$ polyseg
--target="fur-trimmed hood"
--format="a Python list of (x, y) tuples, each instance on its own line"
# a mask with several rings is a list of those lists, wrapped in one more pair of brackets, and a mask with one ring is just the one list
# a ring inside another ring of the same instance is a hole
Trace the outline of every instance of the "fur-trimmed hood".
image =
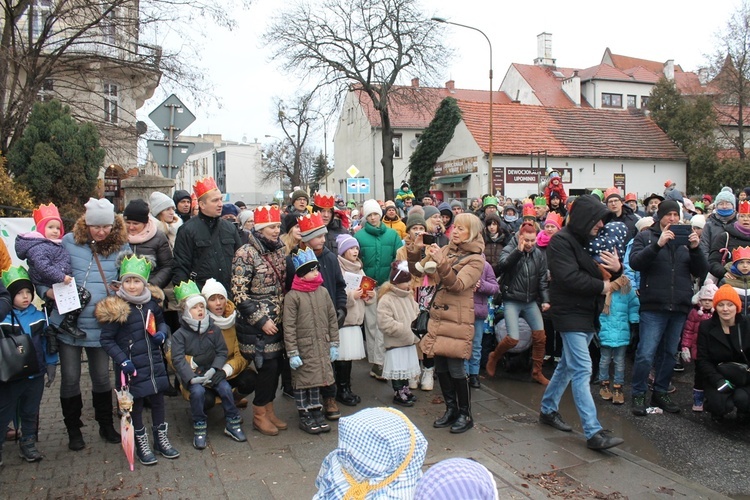
[[(128, 238), (124, 220), (121, 215), (116, 213), (112, 230), (108, 236), (101, 242), (96, 244), (95, 248), (97, 253), (106, 257), (120, 250), (122, 246), (128, 242)], [(75, 243), (79, 245), (90, 245), (92, 241), (85, 219), (85, 214), (76, 221), (73, 230), (73, 235)]]
[[(116, 295), (110, 295), (97, 303), (95, 311), (95, 316), (98, 322), (103, 323), (126, 323), (130, 312), (130, 303)], [(163, 303), (164, 294), (161, 289), (153, 285), (147, 285), (152, 295), (152, 299), (159, 303)]]

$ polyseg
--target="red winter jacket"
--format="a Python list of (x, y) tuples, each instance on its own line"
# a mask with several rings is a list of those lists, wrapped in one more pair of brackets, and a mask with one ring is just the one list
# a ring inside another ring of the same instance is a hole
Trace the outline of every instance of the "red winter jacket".
[(681, 348), (686, 347), (690, 348), (691, 357), (693, 360), (697, 359), (697, 342), (699, 326), (701, 322), (710, 319), (713, 315), (713, 309), (706, 310), (697, 304), (689, 313), (683, 329), (681, 343)]

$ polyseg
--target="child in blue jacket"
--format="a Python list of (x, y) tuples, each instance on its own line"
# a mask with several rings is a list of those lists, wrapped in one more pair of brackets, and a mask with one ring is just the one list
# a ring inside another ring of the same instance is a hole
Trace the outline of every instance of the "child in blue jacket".
[[(599, 335), (601, 346), (601, 355), (599, 369), (599, 375), (601, 382), (600, 396), (605, 400), (610, 400), (615, 404), (624, 404), (624, 396), (622, 388), (624, 383), (625, 371), (625, 356), (630, 340), (630, 324), (639, 323), (639, 300), (627, 276), (623, 275), (611, 282), (610, 292), (607, 293), (603, 310), (600, 316), (601, 329)], [(610, 391), (610, 365), (613, 361), (614, 365), (614, 383)]]
[(20, 441), (20, 456), (28, 462), (40, 461), (42, 456), (36, 447), (40, 406), (44, 388), (44, 374), (49, 378), (45, 386), (49, 388), (55, 377), (58, 354), (48, 354), (45, 334), (46, 325), (45, 315), (31, 303), (34, 297), (33, 286), (25, 267), (10, 267), (2, 273), (0, 291), (0, 314), (5, 318), (0, 325), (4, 334), (16, 334), (20, 332), (31, 337), (36, 354), (39, 371), (32, 376), (4, 383), (0, 382), (0, 430), (0, 466), (3, 462), (2, 450), (5, 439), (5, 430), (18, 411), (20, 415), (22, 437)]

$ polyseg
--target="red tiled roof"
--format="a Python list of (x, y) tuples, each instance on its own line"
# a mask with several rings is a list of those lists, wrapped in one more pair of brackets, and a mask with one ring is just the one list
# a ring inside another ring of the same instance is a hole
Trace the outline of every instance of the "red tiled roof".
[[(447, 88), (396, 86), (397, 93), (392, 98), (389, 109), (392, 128), (402, 128), (423, 129), (428, 126), (441, 102), (445, 97), (489, 103), (490, 90), (451, 89)], [(362, 90), (355, 90), (359, 95), (360, 103), (372, 127), (382, 127), (379, 113), (374, 107), (371, 99)], [(512, 101), (504, 92), (495, 90), (493, 94), (493, 103), (507, 104)], [(419, 98), (420, 102), (415, 104), (415, 96)]]
[(630, 81), (632, 80), (631, 76), (607, 64), (602, 63), (602, 64), (581, 70), (579, 73), (582, 82), (595, 79), (626, 81)]
[(682, 94), (689, 95), (712, 94), (717, 93), (707, 86), (702, 85), (698, 75), (693, 72), (682, 72), (678, 73), (676, 72), (674, 76), (675, 85)]
[[(604, 110), (585, 108), (556, 108), (516, 104), (502, 104), (493, 107), (493, 154), (526, 156), (532, 151), (547, 150), (548, 155), (556, 157), (603, 158), (658, 160), (685, 160), (686, 156), (651, 119), (638, 112)], [(489, 105), (483, 102), (459, 101), (465, 123), (480, 147), (486, 153), (489, 149)]]
[[(570, 97), (562, 90), (562, 81), (573, 76), (575, 69), (571, 68), (552, 68), (545, 66), (519, 64), (514, 63), (512, 66), (534, 90), (534, 94), (543, 106), (567, 108), (577, 107)], [(562, 77), (555, 75), (553, 71), (558, 72), (563, 75)], [(582, 106), (590, 106), (587, 102), (583, 101)]]
[[(739, 112), (738, 106), (734, 105), (714, 104), (713, 108), (716, 114), (716, 117), (720, 125), (725, 126), (732, 126), (737, 127)], [(746, 127), (750, 121), (750, 109), (745, 108), (743, 111), (743, 121)]]
[[(614, 67), (620, 70), (627, 70), (638, 66), (642, 67), (651, 72), (659, 75), (663, 74), (664, 64), (663, 62), (654, 61), (621, 55), (611, 53), (608, 48), (607, 49)], [(679, 72), (683, 72), (681, 66), (675, 64), (675, 73)], [(606, 56), (606, 51), (603, 60)]]
[(653, 83), (653, 84), (657, 83), (662, 75), (651, 72), (651, 71), (640, 66), (623, 71), (624, 73), (630, 76), (633, 80), (638, 82)]

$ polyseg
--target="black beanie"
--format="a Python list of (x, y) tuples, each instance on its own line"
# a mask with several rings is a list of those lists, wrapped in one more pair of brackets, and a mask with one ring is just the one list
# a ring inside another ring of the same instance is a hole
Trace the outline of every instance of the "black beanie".
[(126, 207), (123, 213), (123, 215), (126, 221), (134, 221), (146, 224), (149, 220), (149, 206), (143, 199), (137, 199), (131, 201)]
[(17, 293), (19, 293), (23, 288), (29, 289), (33, 298), (34, 294), (34, 287), (32, 283), (29, 279), (17, 279), (8, 285), (7, 289), (11, 297), (11, 302)]
[(659, 220), (670, 212), (674, 211), (679, 215), (681, 212), (679, 204), (673, 200), (665, 200), (660, 203), (658, 207), (657, 214), (657, 220)]

